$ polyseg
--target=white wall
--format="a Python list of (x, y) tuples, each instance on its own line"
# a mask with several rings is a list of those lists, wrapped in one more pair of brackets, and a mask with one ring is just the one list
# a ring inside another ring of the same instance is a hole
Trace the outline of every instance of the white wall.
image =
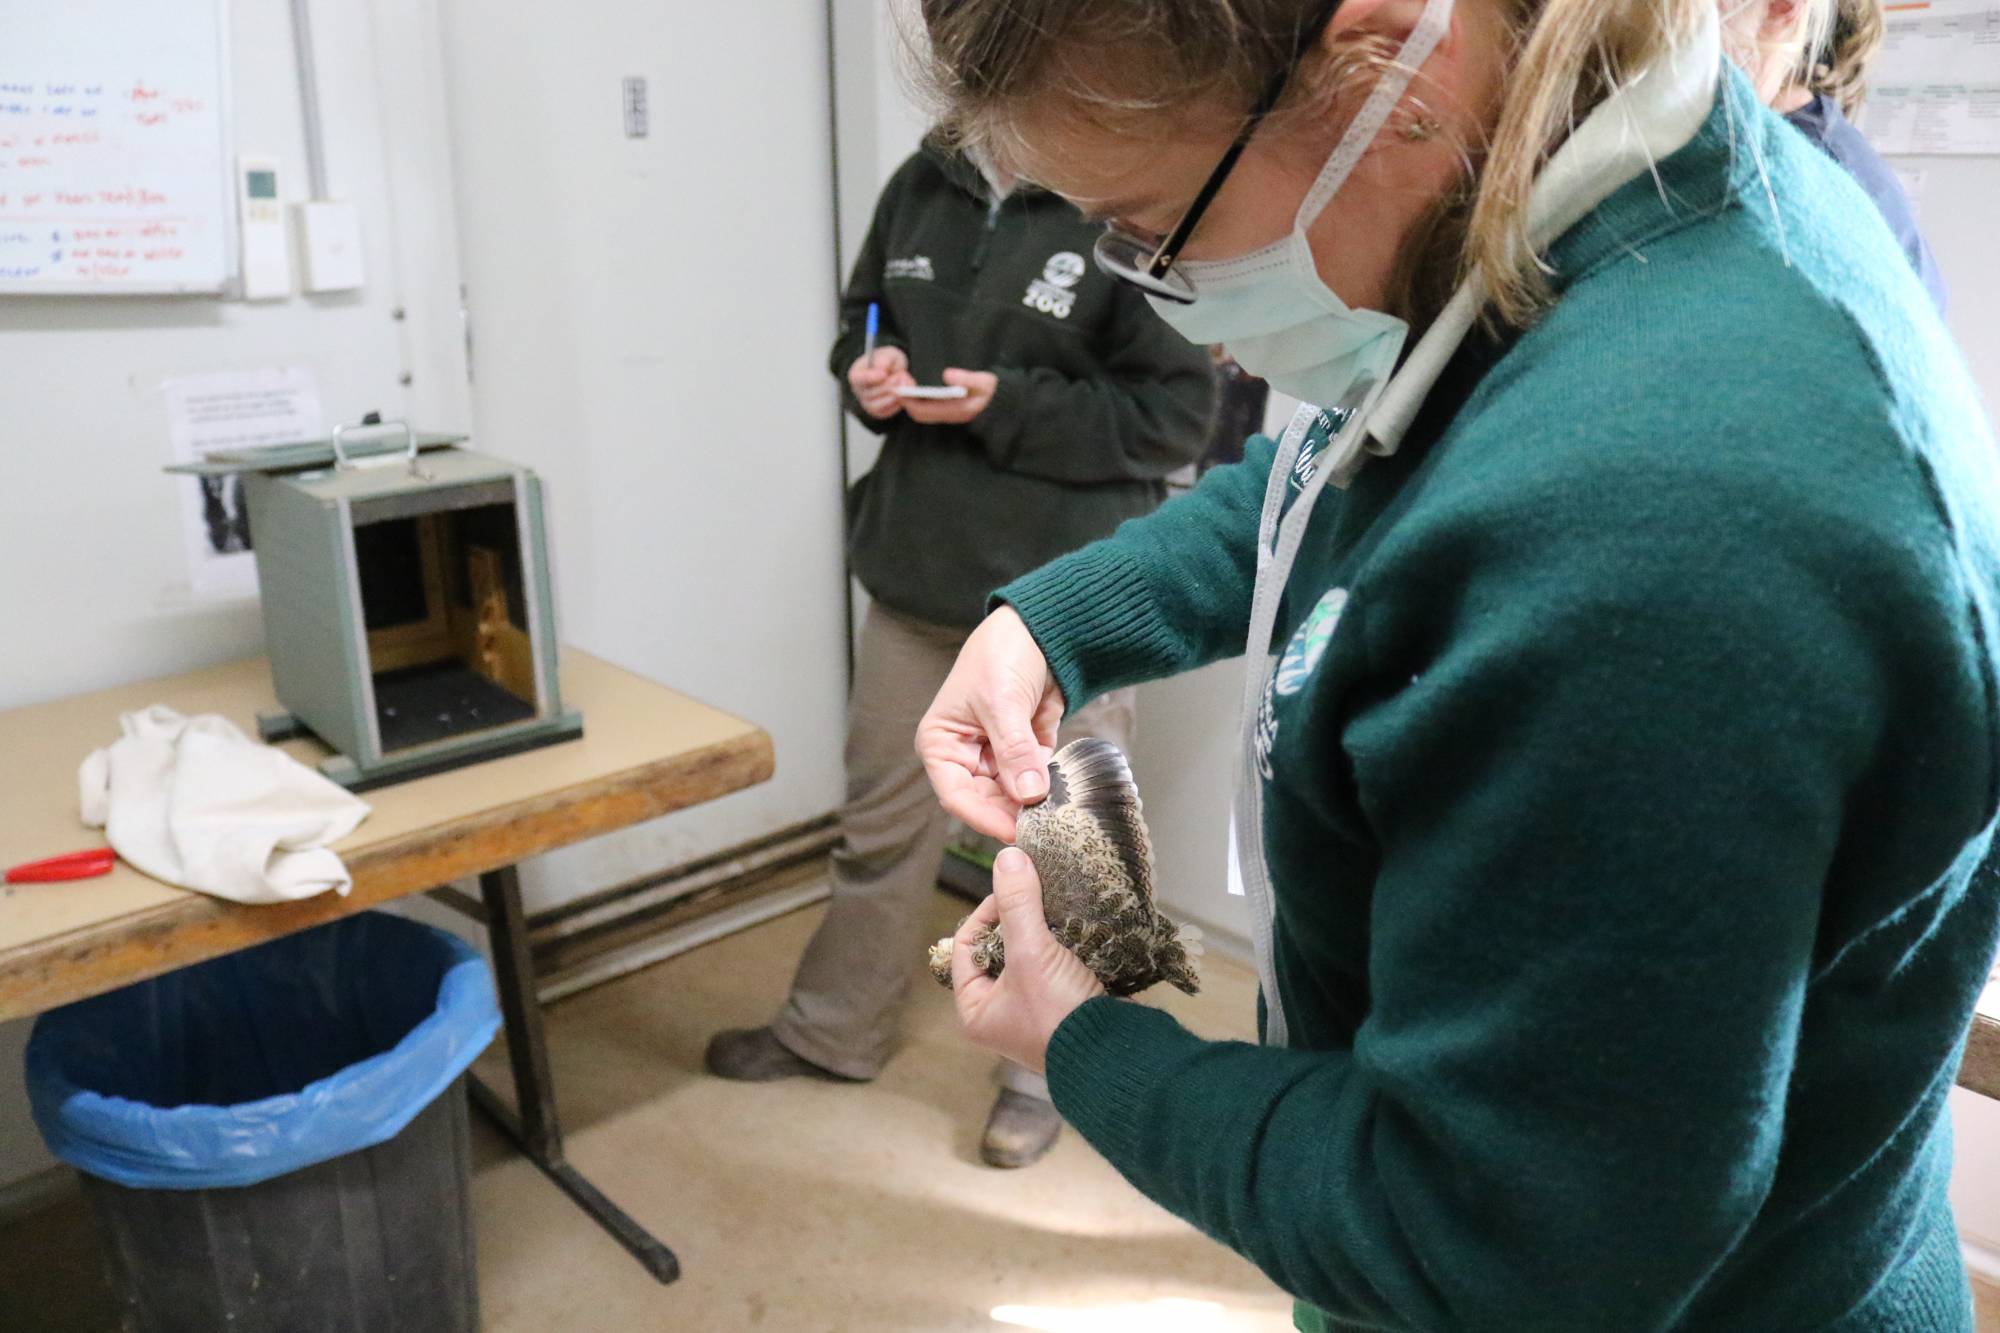
[[(200, 603), (190, 596), (174, 486), (159, 470), (171, 459), (158, 386), (167, 375), (298, 363), (314, 370), (329, 421), (377, 409), (447, 430), (470, 425), (457, 328), (455, 247), (448, 196), (436, 190), (446, 161), (434, 14), (428, 6), (376, 0), (364, 6), (317, 0), (314, 18), (331, 185), (360, 207), (368, 282), (360, 293), (256, 305), (187, 298), (0, 298), (0, 420), (7, 422), (7, 487), (0, 489), (0, 605), (13, 632), (0, 675), (0, 709), (260, 652), (261, 626), (255, 601)], [(288, 8), (281, 0), (232, 0), (233, 108), (238, 146), (277, 157), (289, 197), (303, 198), (306, 184)], [(0, 1026), (0, 1185), (48, 1164), (28, 1117), (18, 1075), (27, 1023)]]
[[(369, 283), (360, 293), (251, 305), (196, 298), (0, 298), (0, 418), (8, 422), (8, 474), (33, 483), (10, 488), (0, 524), (0, 602), (13, 626), (33, 626), (44, 651), (10, 651), (0, 682), (0, 707), (9, 707), (255, 652), (261, 645), (256, 602), (204, 604), (191, 601), (172, 486), (158, 469), (170, 460), (159, 386), (168, 375), (237, 368), (303, 363), (314, 370), (328, 419), (409, 412), (438, 429), (464, 428), (470, 420), (453, 338), (434, 339), (391, 318), (398, 305), (416, 313), (419, 323), (455, 316), (435, 307), (455, 268), (448, 231), (440, 238), (414, 181), (404, 180), (417, 233), (426, 269), (416, 271), (397, 250), (384, 97), (412, 98), (390, 80), (418, 76), (427, 34), (422, 22), (388, 4), (393, 32), (377, 33), (370, 9), (322, 2), (316, 27), (332, 189), (360, 204)], [(238, 0), (233, 4), (234, 108), (239, 148), (277, 156), (289, 195), (304, 197), (305, 178), (287, 6), (274, 0)], [(420, 99), (396, 114), (395, 165), (422, 174), (443, 160), (441, 122), (424, 123)]]
[[(475, 412), (482, 446), (536, 467), (548, 482), (565, 639), (765, 726), (776, 742), (777, 777), (761, 788), (543, 859), (523, 874), (531, 908), (569, 899), (823, 813), (838, 804), (845, 677), (837, 397), (823, 365), (833, 334), (834, 291), (826, 16), (818, 0), (693, 8), (644, 0), (608, 0), (579, 13), (533, 0), (442, 0), (458, 206), (474, 342)], [(619, 90), (626, 75), (650, 80), (651, 137), (623, 137)]]
[(1951, 1195), (1960, 1233), (1969, 1264), (1988, 1282), (2000, 1284), (2000, 1104), (1959, 1087), (1950, 1092), (1955, 1155)]
[(1210, 936), (1210, 946), (1247, 960), (1250, 921), (1245, 899), (1227, 894), (1227, 834), (1237, 757), (1236, 722), (1242, 686), (1241, 658), (1141, 687), (1133, 764), (1145, 799), (1148, 827), (1154, 839), (1158, 895), (1171, 917), (1199, 925)]

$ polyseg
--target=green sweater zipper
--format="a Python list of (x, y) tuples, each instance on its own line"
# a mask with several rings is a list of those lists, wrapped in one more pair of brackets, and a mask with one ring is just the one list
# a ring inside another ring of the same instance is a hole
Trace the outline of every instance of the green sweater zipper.
[(976, 246), (971, 257), (970, 266), (973, 273), (977, 274), (983, 266), (987, 252), (991, 245), (998, 221), (1005, 203), (1005, 197), (995, 197), (988, 204), (984, 223)]
[[(1602, 204), (1552, 249), (1561, 299), (1509, 346), (1471, 349), (1400, 455), (1373, 463), (1315, 514), (1276, 635), (1265, 828), (1277, 901), (1275, 965), (1293, 1036), (1288, 1050), (1204, 1041), (1141, 1003), (1093, 999), (1055, 1032), (1047, 1069), (1057, 1106), (1139, 1189), (1253, 1260), (1300, 1301), (1300, 1328), (1970, 1330), (1971, 1311), (1946, 1194), (1950, 1155), (1945, 1093), (2000, 931), (2000, 880), (1979, 873), (1996, 807), (1994, 616), (2000, 572), (1994, 444), (1964, 366), (1880, 218), (1838, 168), (1760, 107), (1735, 73), (1701, 137)], [(1240, 653), (1250, 597), (1257, 512), (1273, 446), (1259, 439), (1243, 465), (1213, 472), (1193, 494), (1006, 588), (1071, 700)]]

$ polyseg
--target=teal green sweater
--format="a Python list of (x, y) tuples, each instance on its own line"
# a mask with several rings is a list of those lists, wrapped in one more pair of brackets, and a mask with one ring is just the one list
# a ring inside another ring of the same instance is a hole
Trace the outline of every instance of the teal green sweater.
[[(2000, 924), (2000, 886), (1978, 874), (1996, 810), (1995, 449), (1961, 361), (1880, 217), (1837, 167), (1760, 107), (1735, 75), (1698, 140), (1611, 198), (1554, 247), (1561, 300), (1511, 345), (1470, 349), (1427, 429), (1316, 512), (1279, 623), (1265, 815), (1277, 909), (1275, 965), (1292, 1047), (1202, 1041), (1148, 1006), (1097, 998), (1061, 1024), (1047, 1056), (1056, 1105), (1139, 1189), (1254, 1261), (1300, 1301), (1299, 1327), (1966, 1330), (1972, 1314), (1946, 1193), (1950, 1154), (1946, 1096)], [(1257, 509), (1273, 447), (1259, 440), (1249, 462), (1211, 474), (1193, 495), (1007, 587), (1071, 700), (1238, 653), (1248, 615)]]

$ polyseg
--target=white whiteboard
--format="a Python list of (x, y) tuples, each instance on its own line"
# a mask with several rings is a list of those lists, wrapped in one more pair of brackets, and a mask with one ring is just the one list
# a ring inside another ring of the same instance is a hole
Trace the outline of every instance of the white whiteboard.
[(221, 293), (234, 275), (235, 226), (230, 164), (225, 0), (0, 0), (0, 293)]

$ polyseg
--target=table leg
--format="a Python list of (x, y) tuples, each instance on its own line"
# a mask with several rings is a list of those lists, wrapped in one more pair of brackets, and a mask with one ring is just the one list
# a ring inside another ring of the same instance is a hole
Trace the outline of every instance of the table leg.
[(517, 1113), (475, 1074), (471, 1082), (472, 1098), (545, 1174), (618, 1241), (661, 1283), (673, 1282), (681, 1273), (676, 1256), (566, 1162), (545, 1041), (541, 1008), (536, 995), (517, 870), (511, 866), (483, 874), (480, 879), (516, 1095)]

